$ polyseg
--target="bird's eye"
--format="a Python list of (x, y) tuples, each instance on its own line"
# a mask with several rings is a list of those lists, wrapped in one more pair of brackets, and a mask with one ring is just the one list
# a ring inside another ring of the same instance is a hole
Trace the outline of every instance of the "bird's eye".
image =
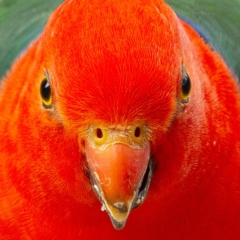
[(184, 104), (188, 102), (189, 101), (189, 97), (191, 89), (191, 81), (187, 73), (183, 73), (183, 76), (181, 82), (181, 102)]
[(40, 94), (42, 99), (43, 107), (47, 109), (51, 109), (52, 107), (52, 97), (51, 88), (49, 83), (47, 79), (48, 78), (44, 78), (41, 83), (40, 88)]

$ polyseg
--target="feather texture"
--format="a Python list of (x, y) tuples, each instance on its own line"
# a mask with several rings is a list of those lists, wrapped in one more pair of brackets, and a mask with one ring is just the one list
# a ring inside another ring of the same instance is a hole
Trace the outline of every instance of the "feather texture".
[[(219, 54), (213, 50), (204, 41), (192, 28), (177, 17), (170, 7), (160, 0), (103, 0), (67, 0), (51, 16), (42, 34), (13, 65), (11, 70), (1, 83), (0, 98), (0, 209), (0, 239), (93, 239), (98, 237), (110, 239), (238, 239), (240, 235), (239, 225), (240, 219), (240, 121), (239, 117), (240, 101), (237, 81)], [(84, 148), (88, 138), (88, 129), (93, 125), (102, 125), (115, 129), (138, 124), (145, 124), (151, 131), (150, 147), (155, 168), (146, 200), (138, 209), (132, 211), (124, 229), (118, 232), (113, 228), (106, 214), (100, 211), (101, 205), (94, 194), (89, 177), (89, 170)], [(50, 110), (43, 107), (40, 91), (41, 81), (47, 78), (51, 87), (52, 102)], [(189, 75), (191, 86), (188, 102), (182, 102), (183, 74)]]

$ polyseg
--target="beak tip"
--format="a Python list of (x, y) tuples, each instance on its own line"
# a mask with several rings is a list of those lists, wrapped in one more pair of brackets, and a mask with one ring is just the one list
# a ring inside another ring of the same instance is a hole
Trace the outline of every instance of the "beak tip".
[(105, 201), (105, 203), (104, 203), (106, 211), (107, 211), (113, 225), (116, 230), (120, 230), (123, 229), (127, 221), (131, 209), (132, 201), (129, 206), (121, 202), (118, 202), (112, 205)]
[(111, 219), (111, 221), (113, 225), (116, 230), (120, 230), (123, 229), (126, 223), (126, 220), (121, 222), (116, 221), (114, 218), (110, 217)]

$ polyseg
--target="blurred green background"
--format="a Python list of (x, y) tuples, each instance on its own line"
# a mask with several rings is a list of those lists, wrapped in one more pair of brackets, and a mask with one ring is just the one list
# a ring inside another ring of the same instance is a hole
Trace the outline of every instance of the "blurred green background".
[[(228, 64), (240, 79), (240, 0), (166, 0), (167, 3), (180, 15), (192, 20), (201, 26), (214, 48), (222, 55)], [(50, 0), (46, 1), (40, 0), (0, 0), (0, 79), (9, 67), (16, 56), (23, 51), (30, 42), (40, 34), (50, 14), (63, 0)]]

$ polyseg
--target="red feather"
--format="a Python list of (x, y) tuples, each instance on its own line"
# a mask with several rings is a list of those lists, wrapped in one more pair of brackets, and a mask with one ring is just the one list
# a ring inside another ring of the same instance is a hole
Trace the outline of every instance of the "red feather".
[[(237, 81), (219, 54), (212, 50), (190, 26), (178, 19), (175, 13), (163, 1), (157, 0), (103, 0), (80, 1), (67, 0), (51, 16), (43, 33), (14, 64), (2, 82), (0, 94), (0, 229), (0, 239), (166, 239), (238, 239), (240, 235), (240, 121), (239, 117), (240, 101)], [(92, 125), (102, 125), (113, 128), (142, 124), (150, 130), (151, 155), (155, 166), (149, 190), (145, 201), (137, 210), (132, 210), (125, 227), (120, 232), (114, 229), (106, 213), (100, 211), (101, 205), (94, 193), (89, 177), (89, 167), (84, 153), (89, 129)], [(52, 107), (49, 111), (43, 107), (40, 91), (40, 86), (47, 73), (52, 93)], [(182, 77), (186, 71), (190, 79), (191, 87), (188, 103), (183, 102)]]

